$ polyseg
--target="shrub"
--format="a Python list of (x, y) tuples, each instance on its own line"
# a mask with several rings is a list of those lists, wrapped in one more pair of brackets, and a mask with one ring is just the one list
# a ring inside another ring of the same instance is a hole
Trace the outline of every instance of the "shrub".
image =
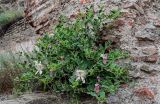
[(111, 46), (111, 41), (98, 42), (98, 40), (101, 40), (101, 35), (102, 28), (106, 20), (117, 15), (117, 12), (113, 12), (109, 16), (105, 15), (102, 9), (95, 13), (92, 7), (87, 9), (85, 13), (79, 13), (76, 19), (71, 21), (67, 17), (61, 16), (59, 21), (54, 30), (54, 35), (46, 35), (39, 39), (36, 45), (38, 48), (34, 50), (32, 54), (23, 53), (28, 57), (28, 61), (24, 63), (20, 63), (25, 70), (20, 76), (15, 79), (16, 87), (14, 88), (20, 91), (33, 90), (36, 85), (41, 86), (45, 90), (53, 90), (59, 92), (66, 92), (74, 96), (77, 96), (83, 93), (88, 94), (95, 97), (100, 101), (104, 101), (106, 98), (106, 94), (114, 92), (119, 86), (122, 83), (126, 81), (127, 77), (127, 71), (125, 68), (121, 67), (115, 63), (117, 59), (124, 58), (127, 56), (126, 52), (122, 51), (119, 49), (111, 49), (108, 54), (105, 52), (106, 48)]
[(17, 65), (18, 62), (19, 64), (19, 59), (17, 55), (11, 52), (4, 52), (6, 53), (1, 53), (0, 56), (0, 93), (5, 92), (5, 93), (12, 92), (14, 78), (19, 74), (21, 70), (20, 69)]

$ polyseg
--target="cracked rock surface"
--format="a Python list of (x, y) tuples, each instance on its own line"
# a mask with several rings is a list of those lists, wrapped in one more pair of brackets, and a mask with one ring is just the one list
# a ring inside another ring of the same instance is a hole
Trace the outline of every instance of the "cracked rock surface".
[[(130, 55), (130, 61), (126, 61), (126, 63), (130, 63), (129, 75), (134, 81), (125, 85), (122, 85), (119, 89), (115, 94), (109, 94), (108, 97), (107, 104), (160, 104), (160, 66), (159, 62), (160, 58), (160, 6), (160, 0), (90, 0), (90, 2), (83, 5), (73, 0), (69, 2), (67, 1), (67, 3), (62, 5), (64, 6), (59, 10), (54, 11), (54, 18), (58, 18), (59, 12), (64, 14), (68, 16), (68, 17), (77, 12), (77, 10), (82, 9), (87, 5), (94, 4), (96, 10), (98, 4), (103, 4), (105, 7), (107, 13), (114, 8), (121, 8), (122, 15), (117, 20), (117, 27), (118, 28), (114, 29), (113, 35), (119, 37), (120, 35), (120, 48), (129, 51)], [(53, 104), (63, 104), (55, 101), (55, 96), (51, 102), (45, 97), (35, 98), (39, 100), (31, 99), (32, 95), (28, 95), (31, 97), (26, 99), (28, 101), (20, 100), (19, 98), (11, 100), (10, 99), (6, 100), (3, 97), (4, 101), (0, 102), (0, 104), (52, 104), (53, 102), (57, 102)], [(25, 34), (28, 34), (28, 37), (34, 33), (30, 31), (31, 27), (25, 30)], [(89, 104), (96, 104), (96, 101)], [(3, 38), (7, 39), (7, 35)], [(13, 102), (17, 100), (21, 102)], [(49, 95), (45, 95), (46, 97), (51, 96)], [(20, 43), (24, 40), (22, 39)], [(15, 39), (19, 39), (18, 37)], [(37, 94), (33, 95), (37, 96)]]

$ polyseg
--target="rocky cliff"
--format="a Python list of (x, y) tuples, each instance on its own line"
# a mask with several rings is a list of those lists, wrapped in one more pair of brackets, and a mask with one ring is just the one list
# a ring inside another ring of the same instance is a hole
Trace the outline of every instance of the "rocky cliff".
[[(85, 6), (89, 6), (87, 5), (93, 4), (96, 10), (98, 4), (103, 4), (105, 8), (107, 14), (111, 10), (116, 8), (120, 8), (122, 14), (115, 22), (116, 29), (110, 33), (106, 33), (106, 37), (110, 35), (117, 37), (121, 37), (119, 41), (120, 48), (126, 50), (130, 53), (130, 61), (126, 60), (120, 62), (122, 65), (127, 64), (129, 68), (129, 75), (134, 81), (134, 82), (127, 84), (122, 85), (120, 89), (114, 94), (110, 94), (108, 100), (108, 104), (160, 104), (160, 66), (159, 62), (160, 48), (160, 18), (159, 20), (160, 12), (160, 0), (90, 0), (90, 2), (83, 4), (79, 3), (79, 1), (64, 0), (64, 1), (60, 0), (54, 1), (56, 0), (25, 0), (25, 19), (28, 27), (24, 30), (22, 29), (23, 33), (17, 32), (21, 35), (29, 34), (30, 38), (34, 34), (35, 34), (33, 30), (26, 30), (29, 29), (34, 28), (37, 34), (41, 34), (46, 31), (50, 31), (52, 28), (52, 26), (56, 21), (59, 15), (62, 13), (70, 18), (70, 17), (74, 17), (79, 9), (83, 10)], [(11, 34), (11, 37), (18, 33), (12, 31), (17, 29), (13, 29), (14, 25), (13, 24), (8, 31), (9, 34)], [(21, 25), (18, 29), (23, 27)], [(11, 33), (9, 30), (12, 30)], [(19, 104), (21, 103), (16, 103)]]
[(35, 28), (35, 31), (39, 34), (43, 34), (41, 33), (46, 32), (50, 30), (52, 25), (55, 21), (56, 20), (58, 15), (63, 8), (63, 6), (69, 2), (71, 0), (26, 0), (25, 3), (25, 16), (29, 24)]

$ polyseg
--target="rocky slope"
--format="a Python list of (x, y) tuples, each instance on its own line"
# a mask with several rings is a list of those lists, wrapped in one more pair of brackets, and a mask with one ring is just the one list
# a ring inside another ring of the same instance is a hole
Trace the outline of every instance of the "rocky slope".
[[(62, 13), (70, 17), (75, 15), (79, 9), (83, 9), (86, 5), (94, 4), (96, 10), (98, 4), (103, 4), (107, 12), (115, 8), (120, 8), (123, 14), (115, 22), (116, 29), (110, 33), (106, 32), (107, 35), (113, 35), (111, 36), (121, 37), (119, 42), (120, 48), (129, 51), (130, 55), (130, 61), (126, 60), (119, 62), (123, 65), (128, 65), (129, 69), (129, 76), (134, 80), (131, 83), (122, 85), (120, 89), (114, 94), (110, 94), (107, 100), (108, 104), (160, 104), (160, 66), (159, 62), (160, 54), (160, 18), (159, 20), (160, 12), (160, 0), (94, 0), (89, 2), (81, 5), (78, 1), (65, 1), (61, 3), (57, 2), (56, 6), (51, 5), (52, 0), (46, 1), (48, 0), (33, 0), (33, 2), (29, 2), (29, 0), (27, 0), (28, 4), (26, 5), (34, 9), (26, 8), (26, 14), (27, 20), (31, 25), (33, 27), (27, 27), (23, 32), (18, 34), (28, 34), (28, 37), (32, 37), (35, 32), (27, 29), (35, 28), (37, 33), (42, 33), (45, 29), (50, 30), (50, 27), (56, 20), (59, 14)], [(15, 36), (14, 31), (11, 37)], [(3, 103), (1, 104), (13, 104), (11, 103)], [(16, 104), (21, 104), (23, 103), (17, 102)], [(46, 6), (48, 2), (50, 6)], [(23, 43), (23, 39), (19, 41)], [(24, 38), (26, 35), (21, 36)], [(16, 39), (20, 39), (18, 36)], [(50, 104), (52, 103), (47, 103)], [(6, 36), (7, 39), (7, 35)]]

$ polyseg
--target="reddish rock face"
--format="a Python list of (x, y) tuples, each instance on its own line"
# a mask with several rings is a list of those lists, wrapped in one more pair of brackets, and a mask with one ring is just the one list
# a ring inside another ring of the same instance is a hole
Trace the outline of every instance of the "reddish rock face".
[(156, 63), (158, 59), (158, 55), (157, 54), (155, 55), (151, 55), (147, 57), (146, 56), (144, 62)]
[(155, 55), (143, 56), (132, 56), (131, 59), (135, 62), (140, 62), (140, 61), (152, 63), (156, 63), (158, 59), (158, 55), (156, 53)]
[(138, 96), (142, 97), (146, 97), (150, 99), (154, 99), (155, 94), (150, 88), (146, 87), (143, 87), (135, 89), (134, 93)]

